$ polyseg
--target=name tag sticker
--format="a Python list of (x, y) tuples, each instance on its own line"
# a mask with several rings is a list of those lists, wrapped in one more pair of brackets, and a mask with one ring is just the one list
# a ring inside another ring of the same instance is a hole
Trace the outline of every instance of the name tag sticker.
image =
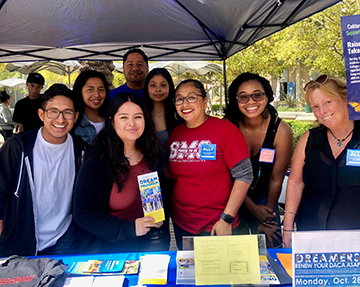
[(216, 144), (201, 144), (200, 149), (200, 159), (203, 160), (216, 160)]
[(274, 161), (275, 154), (276, 150), (274, 149), (262, 148), (260, 151), (259, 162), (269, 163), (273, 163)]
[(360, 150), (358, 149), (349, 149), (347, 150), (346, 161), (346, 166), (359, 166), (360, 168)]

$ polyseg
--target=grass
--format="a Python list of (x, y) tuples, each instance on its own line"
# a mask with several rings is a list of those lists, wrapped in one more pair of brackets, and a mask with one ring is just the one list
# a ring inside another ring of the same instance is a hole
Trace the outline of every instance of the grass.
[(292, 112), (304, 112), (305, 110), (305, 108), (295, 107), (291, 108), (282, 106), (279, 106), (277, 109), (277, 111)]

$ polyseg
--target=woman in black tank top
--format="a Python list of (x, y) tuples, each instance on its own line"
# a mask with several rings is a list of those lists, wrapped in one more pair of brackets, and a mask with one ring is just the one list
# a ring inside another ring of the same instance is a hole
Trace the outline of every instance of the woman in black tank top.
[[(283, 241), (286, 248), (291, 246), (291, 233), (296, 219), (297, 230), (333, 230), (360, 229), (360, 214), (358, 210), (360, 202), (360, 181), (358, 164), (360, 155), (358, 151), (360, 146), (360, 121), (349, 120), (348, 104), (346, 83), (342, 80), (328, 75), (321, 75), (314, 81), (309, 82), (305, 87), (305, 100), (312, 109), (314, 114), (321, 126), (306, 132), (301, 136), (294, 153), (291, 173), (289, 178), (286, 198)], [(357, 102), (350, 102), (355, 108), (358, 104)], [(355, 111), (352, 107), (349, 111)]]
[(279, 230), (280, 223), (277, 203), (281, 190), (284, 177), (287, 172), (293, 149), (293, 141), (292, 132), (290, 126), (278, 118), (276, 109), (269, 104), (273, 99), (273, 92), (268, 80), (256, 74), (248, 73), (243, 73), (236, 78), (230, 86), (229, 91), (229, 105), (226, 111), (226, 117), (233, 123), (240, 128), (245, 138), (250, 152), (254, 178), (243, 205), (240, 209), (240, 216), (246, 224), (251, 233), (266, 233), (267, 241), (269, 247), (279, 246), (281, 243), (281, 234)]

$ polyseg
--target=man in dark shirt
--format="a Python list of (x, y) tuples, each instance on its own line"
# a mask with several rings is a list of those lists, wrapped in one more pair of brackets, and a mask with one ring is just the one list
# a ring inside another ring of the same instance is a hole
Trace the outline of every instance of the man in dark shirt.
[(27, 97), (18, 101), (15, 106), (13, 117), (14, 122), (18, 123), (18, 132), (29, 130), (43, 125), (43, 123), (40, 119), (38, 115), (38, 110), (40, 107), (40, 99), (41, 95), (40, 93), (44, 85), (45, 79), (41, 74), (37, 73), (30, 73), (27, 79), (26, 85), (29, 93)]

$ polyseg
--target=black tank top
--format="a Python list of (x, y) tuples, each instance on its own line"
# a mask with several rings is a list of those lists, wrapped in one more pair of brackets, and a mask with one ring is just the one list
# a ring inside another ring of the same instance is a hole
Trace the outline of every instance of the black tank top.
[(303, 170), (303, 181), (305, 184), (300, 205), (297, 214), (297, 222), (298, 230), (349, 229), (360, 229), (360, 214), (359, 210), (360, 202), (360, 167), (352, 166), (346, 166), (346, 157), (347, 149), (360, 149), (360, 122), (355, 120), (353, 135), (350, 141), (340, 155), (335, 159), (332, 154), (331, 148), (328, 141), (327, 134), (327, 128), (324, 126), (310, 130), (309, 136), (305, 150), (305, 164)]
[[(248, 191), (248, 196), (253, 200), (254, 200), (264, 193), (268, 189), (271, 175), (273, 168), (273, 163), (269, 163), (259, 162), (260, 152), (250, 158), (252, 163), (253, 171), (254, 178), (250, 187)], [(281, 119), (277, 117), (271, 116), (271, 117), (265, 138), (263, 143), (262, 148), (274, 149), (274, 141), (277, 131), (279, 125), (281, 121)]]

